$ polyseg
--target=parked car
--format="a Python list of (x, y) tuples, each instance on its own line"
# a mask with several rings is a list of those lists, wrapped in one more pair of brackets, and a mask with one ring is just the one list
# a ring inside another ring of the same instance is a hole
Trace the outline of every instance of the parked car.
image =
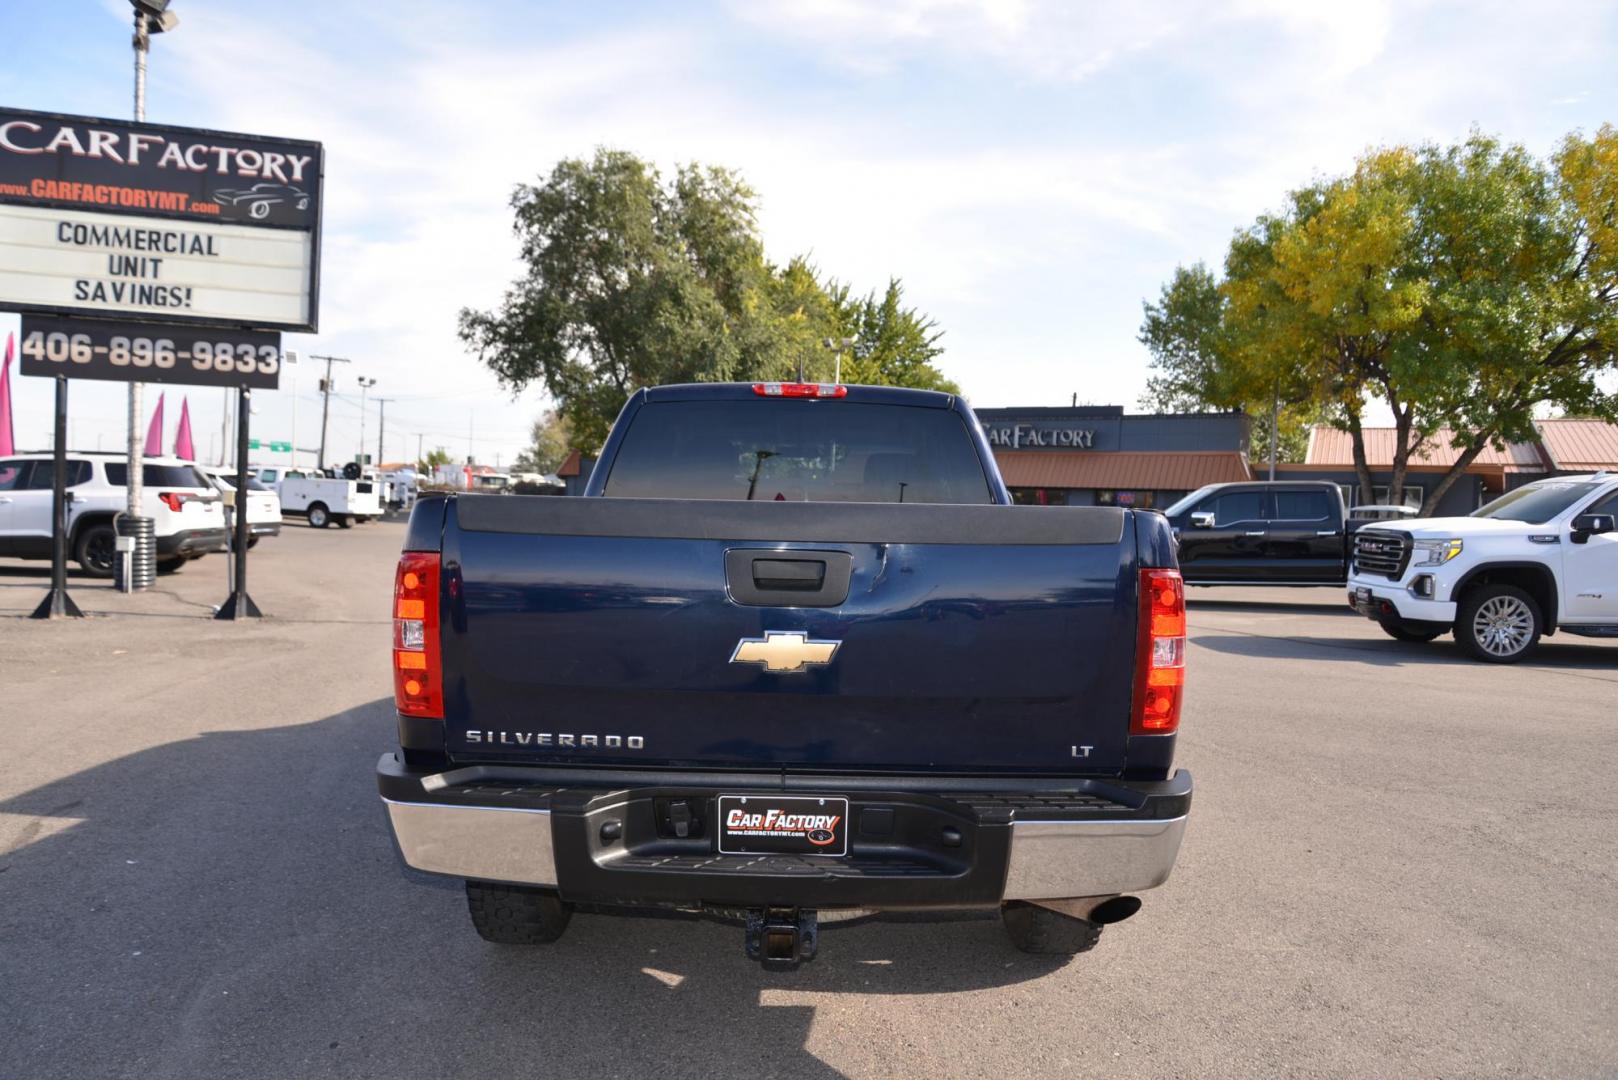
[(1320, 481), (1214, 483), (1186, 496), (1164, 511), (1177, 539), (1179, 564), (1187, 585), (1272, 585), (1295, 586), (1342, 585), (1348, 579), (1349, 539), (1366, 521), (1350, 517), (1338, 484)]
[(1618, 637), (1618, 474), (1602, 473), (1541, 480), (1516, 488), (1466, 517), (1424, 519), (1397, 526), (1380, 523), (1363, 529), (1356, 535), (1348, 602), (1400, 640), (1425, 642), (1452, 631), (1463, 650), (1476, 659), (1498, 663), (1517, 662), (1532, 653), (1541, 638), (1558, 632), (1593, 637)]
[(1188, 816), (1192, 777), (1172, 767), (1184, 672), (1185, 611), (1169, 528), (1159, 514), (1122, 508), (1013, 506), (972, 412), (958, 396), (910, 389), (769, 383), (667, 387), (635, 392), (616, 421), (583, 498), (477, 494), (423, 496), (412, 513), (396, 575), (393, 659), (400, 750), (379, 760), (376, 779), (405, 862), (419, 870), (464, 879), (473, 926), (486, 940), (524, 945), (555, 940), (575, 906), (708, 908), (742, 917), (747, 955), (784, 968), (814, 956), (818, 911), (997, 909), (1014, 944), (1033, 953), (1081, 953), (1169, 876)]
[(309, 525), (318, 528), (325, 528), (334, 522), (342, 528), (381, 517), (382, 509), (376, 483), (369, 480), (354, 480), (312, 476), (282, 478), (277, 488), (283, 513), (305, 517)]
[[(250, 474), (248, 479), (247, 520), (249, 531), (249, 548), (256, 546), (261, 537), (279, 535), (282, 524), (281, 501), (277, 493)], [(236, 475), (232, 472), (222, 472), (204, 468), (203, 472), (227, 503), (234, 498)]]
[[(219, 495), (192, 463), (169, 457), (149, 457), (143, 462), (143, 512), (154, 520), (156, 567), (162, 573), (175, 572), (191, 559), (225, 548), (225, 530)], [(128, 467), (123, 455), (95, 452), (70, 452), (67, 457), (68, 551), (87, 575), (109, 578), (114, 572), (116, 555), (114, 519), (126, 511)], [(46, 560), (51, 559), (53, 456), (48, 452), (14, 455), (0, 460), (0, 556)]]

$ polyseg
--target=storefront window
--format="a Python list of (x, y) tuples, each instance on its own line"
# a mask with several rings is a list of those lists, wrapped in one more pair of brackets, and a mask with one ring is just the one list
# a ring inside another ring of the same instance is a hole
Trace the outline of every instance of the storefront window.
[(1068, 493), (1066, 489), (1032, 488), (1017, 488), (1010, 491), (1015, 504), (1022, 505), (1068, 505)]
[(1155, 506), (1155, 492), (1138, 490), (1101, 490), (1097, 492), (1096, 501), (1097, 505), (1147, 509)]

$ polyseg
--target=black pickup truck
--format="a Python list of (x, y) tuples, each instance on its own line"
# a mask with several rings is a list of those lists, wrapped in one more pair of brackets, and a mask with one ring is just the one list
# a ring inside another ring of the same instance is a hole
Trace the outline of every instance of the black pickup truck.
[(474, 495), (422, 498), (412, 512), (395, 591), (394, 679), (400, 751), (382, 755), (376, 777), (403, 860), (416, 869), (465, 879), (472, 924), (486, 940), (509, 944), (553, 941), (577, 906), (595, 911), (658, 907), (722, 913), (744, 923), (747, 955), (781, 968), (814, 956), (819, 914), (976, 909), (1000, 913), (1015, 945), (1032, 952), (1071, 954), (1094, 946), (1103, 926), (1135, 914), (1140, 892), (1167, 880), (1188, 818), (1192, 778), (1172, 767), (1184, 675), (1185, 611), (1169, 528), (1160, 514), (1123, 509), (1013, 506), (974, 416), (958, 397), (916, 390), (768, 383), (655, 388), (630, 397), (580, 498)]
[(1348, 580), (1352, 533), (1371, 519), (1350, 518), (1338, 484), (1322, 481), (1228, 483), (1209, 485), (1191, 493), (1164, 511), (1177, 541), (1179, 565), (1187, 585), (1262, 585), (1297, 586), (1343, 585)]

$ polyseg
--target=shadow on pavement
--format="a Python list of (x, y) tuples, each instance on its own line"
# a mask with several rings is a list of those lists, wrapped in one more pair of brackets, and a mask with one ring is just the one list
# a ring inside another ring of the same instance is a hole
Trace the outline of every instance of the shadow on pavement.
[(742, 957), (740, 929), (711, 922), (577, 915), (561, 943), (530, 949), (489, 946), (469, 926), (460, 885), (401, 868), (371, 778), (376, 755), (394, 743), (391, 701), (382, 700), (310, 724), (210, 734), (113, 760), (0, 803), (0, 815), (23, 815), (20, 846), (0, 860), (0, 1039), (10, 1076), (187, 1076), (702, 1075), (838, 1076), (806, 1048), (815, 1007), (780, 1003), (780, 992), (928, 994), (997, 987), (1039, 978), (1062, 966), (1013, 951), (995, 920), (925, 925), (884, 921), (828, 930), (818, 959), (795, 974), (768, 975)]
[(1322, 614), (1355, 618), (1364, 618), (1347, 606), (1346, 602), (1328, 602), (1311, 601), (1295, 602), (1215, 598), (1194, 595), (1189, 589), (1186, 596), (1188, 610), (1256, 612), (1317, 615)]
[[(1192, 643), (1218, 652), (1252, 658), (1350, 662), (1395, 667), (1413, 665), (1465, 665), (1486, 668), (1491, 666), (1467, 657), (1451, 639), (1443, 638), (1428, 644), (1402, 642), (1392, 639), (1385, 641), (1293, 636), (1266, 636), (1222, 629), (1191, 635)], [(1618, 672), (1618, 649), (1601, 645), (1580, 643), (1580, 639), (1560, 636), (1552, 640), (1542, 641), (1533, 655), (1515, 666), (1529, 668), (1592, 668)]]

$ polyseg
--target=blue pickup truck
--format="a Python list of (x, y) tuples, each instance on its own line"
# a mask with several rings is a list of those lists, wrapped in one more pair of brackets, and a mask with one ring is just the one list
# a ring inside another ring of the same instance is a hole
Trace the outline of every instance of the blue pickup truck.
[(488, 941), (527, 945), (555, 940), (573, 912), (669, 908), (718, 914), (743, 923), (746, 954), (775, 969), (813, 958), (819, 922), (885, 911), (999, 910), (1014, 945), (1032, 953), (1082, 953), (1169, 876), (1189, 814), (1191, 775), (1172, 766), (1184, 677), (1185, 609), (1172, 536), (1162, 515), (1125, 509), (1013, 506), (975, 416), (958, 396), (916, 390), (798, 383), (663, 386), (635, 393), (621, 412), (582, 498), (474, 494), (424, 498), (414, 507), (395, 581), (393, 663), (400, 750), (381, 756), (376, 780), (403, 860), (415, 869), (464, 879), (473, 926)]

